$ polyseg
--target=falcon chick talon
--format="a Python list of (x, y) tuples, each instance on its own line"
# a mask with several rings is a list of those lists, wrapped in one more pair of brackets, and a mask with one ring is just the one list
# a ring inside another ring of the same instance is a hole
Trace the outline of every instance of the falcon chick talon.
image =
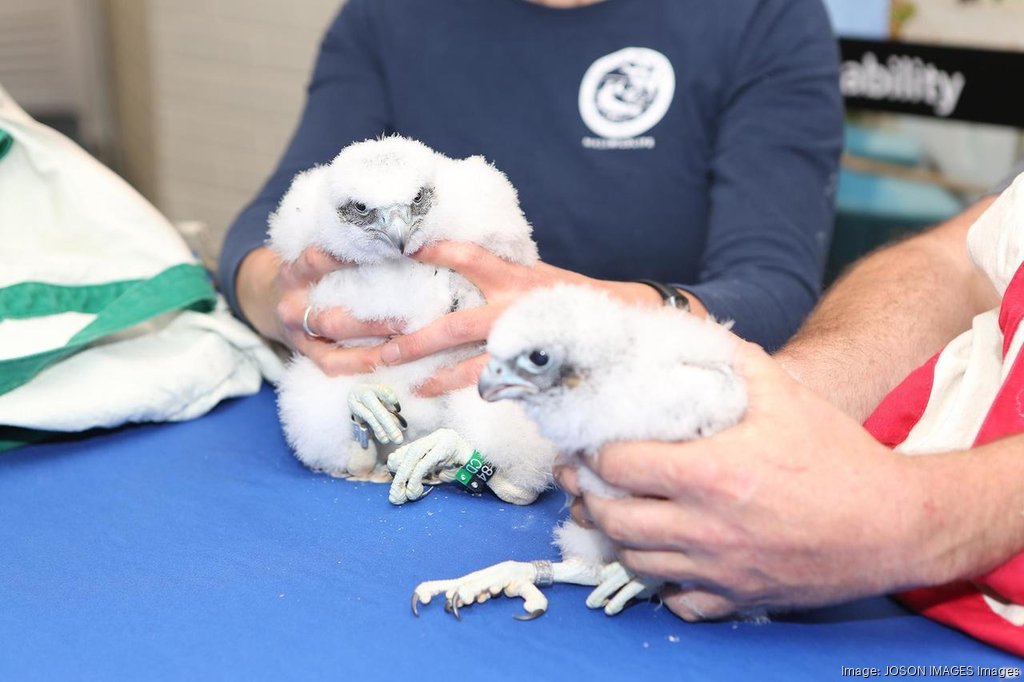
[(526, 614), (513, 616), (514, 619), (521, 621), (530, 621), (535, 619), (545, 614), (547, 609), (536, 609)]
[(414, 616), (419, 617), (418, 606), (420, 602), (417, 592), (414, 591), (412, 595), (411, 602), (411, 606)]
[(456, 596), (450, 601), (451, 607), (451, 612), (457, 620), (461, 622), (461, 616), (458, 609), (458, 600)]

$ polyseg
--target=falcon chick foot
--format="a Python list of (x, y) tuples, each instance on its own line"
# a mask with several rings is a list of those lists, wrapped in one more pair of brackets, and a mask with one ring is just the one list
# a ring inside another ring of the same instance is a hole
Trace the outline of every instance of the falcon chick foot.
[[(418, 499), (429, 493), (432, 488), (423, 486), (425, 482), (449, 483), (455, 480), (457, 472), (469, 461), (475, 450), (469, 442), (452, 429), (443, 428), (397, 449), (388, 457), (388, 467), (394, 475), (389, 496), (390, 502), (397, 505)], [(520, 485), (500, 470), (490, 475), (486, 485), (501, 499), (511, 504), (526, 505), (535, 501), (540, 491), (531, 487)]]
[(427, 604), (437, 595), (444, 594), (446, 599), (445, 609), (461, 621), (459, 608), (475, 603), (482, 603), (502, 593), (509, 597), (522, 597), (526, 615), (515, 617), (520, 620), (531, 620), (547, 612), (548, 600), (536, 585), (551, 585), (551, 563), (544, 561), (526, 562), (506, 561), (452, 580), (429, 581), (420, 584), (415, 588), (412, 598), (412, 611), (418, 616), (418, 604)]
[(473, 452), (472, 446), (456, 432), (450, 429), (443, 428), (396, 449), (388, 458), (388, 468), (394, 475), (389, 495), (389, 501), (397, 505), (421, 498), (432, 489), (424, 487), (424, 481), (430, 479), (446, 482), (455, 481), (455, 474), (460, 467), (468, 461)]
[(592, 609), (603, 608), (606, 615), (611, 616), (619, 614), (632, 599), (646, 599), (654, 596), (662, 585), (662, 582), (633, 575), (618, 562), (613, 562), (606, 565), (601, 571), (600, 582), (587, 598), (586, 605)]
[(353, 440), (364, 448), (368, 447), (369, 433), (381, 444), (395, 443), (400, 445), (404, 440), (402, 430), (408, 427), (407, 421), (400, 415), (401, 408), (397, 397), (391, 388), (380, 384), (358, 384), (350, 390), (347, 400), (353, 424)]

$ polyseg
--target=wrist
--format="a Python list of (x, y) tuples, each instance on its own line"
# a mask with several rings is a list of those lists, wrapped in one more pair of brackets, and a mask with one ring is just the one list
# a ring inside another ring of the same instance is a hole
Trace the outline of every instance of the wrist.
[[(617, 298), (631, 305), (640, 305), (656, 307), (666, 305), (663, 296), (654, 288), (646, 284), (638, 282), (619, 282), (605, 281), (604, 289)], [(700, 317), (708, 316), (708, 311), (696, 296), (686, 291), (675, 289), (682, 298), (686, 300), (689, 305), (689, 312)]]
[(908, 458), (918, 467), (925, 494), (918, 531), (922, 540), (922, 571), (925, 585), (936, 585), (975, 577), (988, 572), (1024, 550), (1024, 533), (1021, 529), (1020, 495), (1021, 465), (1019, 461), (1020, 437), (969, 450)]
[[(857, 482), (859, 501), (850, 500), (853, 506), (844, 509), (842, 503), (833, 510), (844, 520), (841, 525), (851, 533), (838, 540), (847, 555), (839, 583), (846, 586), (845, 598), (857, 598), (877, 594), (889, 594), (948, 582), (955, 578), (948, 549), (951, 530), (944, 521), (934, 498), (933, 481), (925, 461), (932, 456), (913, 457), (897, 454), (880, 445), (877, 452), (861, 451), (859, 457), (865, 461), (863, 471), (868, 477)], [(872, 458), (880, 459), (871, 465)]]

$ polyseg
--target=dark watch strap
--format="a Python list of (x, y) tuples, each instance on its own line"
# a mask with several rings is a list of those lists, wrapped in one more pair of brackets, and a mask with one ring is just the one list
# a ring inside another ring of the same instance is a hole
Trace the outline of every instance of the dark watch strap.
[(688, 299), (677, 290), (663, 283), (652, 280), (644, 279), (639, 279), (634, 282), (647, 285), (655, 289), (661, 295), (665, 305), (686, 311), (690, 311), (690, 305)]

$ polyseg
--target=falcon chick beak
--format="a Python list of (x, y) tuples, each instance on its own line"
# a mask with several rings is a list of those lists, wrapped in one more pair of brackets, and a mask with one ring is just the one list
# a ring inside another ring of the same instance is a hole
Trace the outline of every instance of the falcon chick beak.
[(379, 219), (381, 229), (388, 239), (400, 253), (405, 254), (412, 235), (417, 226), (412, 219), (410, 206), (402, 204), (395, 204), (381, 210)]
[(491, 402), (504, 399), (513, 399), (539, 393), (539, 388), (528, 379), (522, 377), (505, 361), (492, 358), (480, 376), (478, 384), (479, 393), (482, 398)]

